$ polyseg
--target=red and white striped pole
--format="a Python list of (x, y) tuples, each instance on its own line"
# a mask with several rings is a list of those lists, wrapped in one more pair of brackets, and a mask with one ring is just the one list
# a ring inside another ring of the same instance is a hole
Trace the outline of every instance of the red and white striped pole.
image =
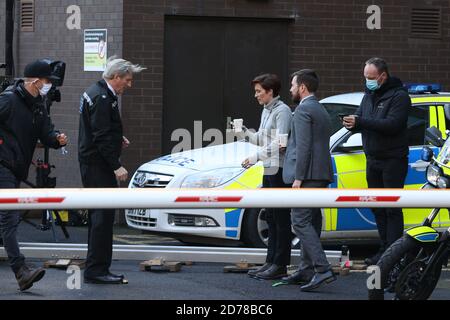
[(127, 209), (172, 208), (186, 209), (195, 208), (263, 208), (278, 207), (295, 208), (300, 207), (339, 208), (363, 208), (386, 207), (417, 208), (450, 208), (450, 190), (364, 189), (262, 189), (240, 190), (205, 189), (124, 189), (0, 189), (0, 210), (69, 209)]

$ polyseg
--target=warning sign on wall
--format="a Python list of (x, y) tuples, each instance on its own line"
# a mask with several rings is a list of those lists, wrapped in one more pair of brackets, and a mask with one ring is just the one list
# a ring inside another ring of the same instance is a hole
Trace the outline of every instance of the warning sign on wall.
[(84, 71), (104, 71), (106, 66), (107, 58), (107, 29), (90, 29), (84, 31)]

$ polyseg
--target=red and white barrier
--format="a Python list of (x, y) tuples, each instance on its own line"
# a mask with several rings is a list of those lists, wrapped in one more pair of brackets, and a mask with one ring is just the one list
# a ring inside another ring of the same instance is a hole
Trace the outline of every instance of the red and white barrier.
[(362, 208), (385, 207), (419, 208), (450, 207), (450, 190), (414, 190), (392, 189), (262, 189), (240, 190), (205, 189), (124, 189), (0, 189), (0, 210), (69, 209), (94, 209), (98, 208), (125, 209), (170, 208), (188, 209), (193, 208), (260, 208), (281, 207), (294, 208), (299, 207), (340, 208)]

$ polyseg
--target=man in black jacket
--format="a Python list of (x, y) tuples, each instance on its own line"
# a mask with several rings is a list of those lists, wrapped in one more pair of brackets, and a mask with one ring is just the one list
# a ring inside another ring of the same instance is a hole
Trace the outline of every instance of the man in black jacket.
[[(82, 95), (80, 110), (79, 143), (79, 158), (82, 181), (85, 188), (118, 188), (117, 180), (126, 181), (128, 177), (128, 172), (121, 164), (120, 159), (122, 148), (129, 146), (129, 141), (124, 137), (118, 101), (118, 96), (132, 85), (133, 74), (140, 72), (145, 69), (122, 59), (111, 58), (108, 62), (102, 79), (92, 86)], [(106, 284), (122, 284), (125, 276), (112, 274), (109, 269), (111, 265), (112, 256), (113, 228), (115, 210), (89, 210), (88, 250), (84, 278), (85, 283)]]
[[(36, 145), (38, 140), (46, 146), (57, 149), (68, 144), (66, 135), (55, 131), (45, 106), (45, 97), (52, 86), (51, 81), (56, 78), (52, 76), (52, 69), (46, 60), (38, 60), (26, 66), (24, 74), (25, 79), (17, 82), (0, 95), (0, 189), (10, 189), (19, 188), (20, 181), (26, 179)], [(21, 291), (29, 289), (32, 285), (43, 277), (45, 273), (45, 269), (30, 270), (25, 263), (25, 257), (21, 255), (16, 236), (20, 212), (14, 211), (0, 211), (0, 229), (11, 267), (15, 274)]]
[[(367, 182), (369, 188), (403, 188), (408, 169), (408, 156), (409, 152), (407, 128), (408, 113), (411, 107), (411, 101), (407, 91), (400, 80), (390, 76), (386, 62), (380, 58), (372, 58), (366, 62), (364, 73), (366, 80), (366, 93), (355, 115), (344, 117), (343, 123), (346, 128), (353, 131), (358, 131), (362, 133), (363, 146), (367, 160)], [(402, 236), (404, 226), (402, 209), (398, 208), (384, 209), (384, 208), (373, 209), (381, 242), (380, 251), (374, 256), (365, 260), (366, 264), (371, 265), (376, 264), (385, 249)]]

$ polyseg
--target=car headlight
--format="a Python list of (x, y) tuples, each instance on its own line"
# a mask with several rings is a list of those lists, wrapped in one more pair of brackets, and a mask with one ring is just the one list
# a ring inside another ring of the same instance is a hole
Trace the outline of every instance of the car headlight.
[(214, 188), (222, 185), (228, 182), (242, 173), (245, 170), (242, 168), (223, 168), (200, 173), (192, 174), (185, 178), (181, 185), (181, 188)]
[(431, 166), (428, 166), (426, 175), (427, 177), (427, 181), (431, 184), (437, 187), (438, 185), (438, 180), (441, 176), (440, 168), (435, 166), (429, 165)]

